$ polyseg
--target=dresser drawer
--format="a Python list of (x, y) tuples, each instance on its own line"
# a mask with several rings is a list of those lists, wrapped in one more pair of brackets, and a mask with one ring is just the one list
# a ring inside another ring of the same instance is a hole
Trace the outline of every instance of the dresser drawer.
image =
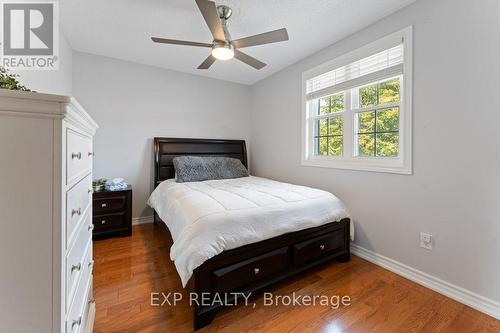
[(88, 175), (67, 192), (66, 197), (66, 245), (68, 249), (73, 241), (74, 241), (76, 232), (77, 232), (79, 224), (89, 207), (91, 198), (91, 175)]
[(95, 231), (99, 232), (102, 231), (113, 230), (121, 226), (125, 226), (126, 224), (125, 216), (126, 212), (119, 212), (117, 213), (93, 216), (93, 223), (95, 227)]
[(80, 178), (90, 172), (92, 165), (92, 138), (85, 136), (70, 129), (67, 129), (66, 140), (66, 163), (67, 167), (66, 172), (66, 183), (71, 184), (75, 182)]
[(73, 299), (79, 279), (82, 276), (86, 269), (85, 265), (88, 264), (89, 258), (92, 259), (92, 244), (91, 240), (92, 236), (91, 223), (90, 225), (91, 217), (88, 213), (85, 222), (80, 229), (75, 242), (66, 257), (66, 301), (66, 309), (68, 309)]
[[(86, 297), (86, 302), (87, 302), (84, 310), (82, 322), (81, 327), (80, 329), (82, 333), (93, 332), (93, 326), (89, 327), (89, 325), (93, 325), (95, 317), (95, 302), (92, 291), (93, 285), (93, 281), (92, 270), (90, 273), (90, 285), (87, 296)], [(94, 308), (93, 310), (91, 310), (93, 306)]]
[(94, 198), (93, 203), (93, 208), (95, 213), (102, 213), (115, 211), (124, 209), (126, 205), (126, 195), (117, 193), (116, 195), (105, 197), (107, 198)]
[(212, 276), (213, 290), (220, 292), (228, 292), (233, 290), (238, 287), (241, 287), (284, 270), (288, 267), (288, 247), (283, 247), (253, 258), (236, 263), (217, 270), (213, 271)]
[(86, 317), (88, 313), (90, 288), (91, 288), (91, 278), (92, 266), (87, 263), (85, 266), (85, 270), (79, 283), (77, 289), (74, 299), (71, 305), (66, 318), (66, 333), (83, 333), (86, 325)]
[(299, 265), (310, 262), (323, 255), (330, 253), (331, 251), (338, 250), (344, 246), (345, 239), (344, 238), (344, 229), (340, 227), (339, 229), (315, 238), (298, 243), (293, 246), (293, 258), (294, 265)]

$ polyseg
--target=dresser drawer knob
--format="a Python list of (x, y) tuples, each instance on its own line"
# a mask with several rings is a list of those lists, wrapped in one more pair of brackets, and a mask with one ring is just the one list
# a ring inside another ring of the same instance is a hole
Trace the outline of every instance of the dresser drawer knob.
[(92, 231), (94, 228), (94, 224), (92, 224), (88, 226), (88, 231)]
[(76, 153), (72, 153), (71, 156), (72, 159), (76, 159), (81, 160), (82, 156), (82, 153), (80, 152)]
[(73, 329), (75, 326), (80, 326), (81, 324), (82, 317), (80, 316), (78, 319), (74, 320), (73, 321), (71, 327), (73, 331)]
[(94, 264), (94, 260), (90, 260), (88, 264), (88, 267), (92, 267)]
[(321, 244), (319, 247), (322, 252), (325, 248), (325, 245)]
[(75, 214), (76, 214), (80, 216), (81, 214), (81, 208), (77, 208), (79, 209), (73, 209), (71, 213), (72, 218)]
[(79, 271), (81, 270), (81, 263), (76, 264), (78, 265), (72, 265), (71, 272), (72, 274), (74, 270)]
[(95, 153), (93, 152), (88, 152), (88, 156), (91, 157), (95, 156)]
[(254, 268), (254, 275), (258, 275), (260, 273), (260, 269), (258, 268)]
[(101, 208), (106, 208), (107, 207), (107, 203), (102, 203), (101, 206)]
[(101, 224), (106, 224), (107, 221), (105, 220), (101, 220)]

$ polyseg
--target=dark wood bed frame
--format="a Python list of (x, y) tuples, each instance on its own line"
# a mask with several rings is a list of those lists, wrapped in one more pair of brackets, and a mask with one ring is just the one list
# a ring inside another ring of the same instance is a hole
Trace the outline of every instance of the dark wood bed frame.
[[(234, 293), (253, 293), (308, 269), (334, 259), (344, 262), (350, 260), (350, 219), (343, 219), (317, 227), (290, 233), (226, 251), (206, 261), (194, 271), (193, 275), (188, 284), (189, 291), (202, 295), (224, 294), (230, 302), (234, 301)], [(176, 177), (172, 161), (174, 157), (183, 155), (198, 156), (221, 156), (237, 158), (247, 167), (247, 155), (245, 140), (194, 139), (178, 138), (162, 138), (156, 137), (154, 141), (154, 186), (167, 179)], [(204, 306), (194, 304), (193, 308), (194, 312), (194, 330), (209, 325), (221, 305)], [(155, 211), (154, 218), (155, 225), (160, 220)]]

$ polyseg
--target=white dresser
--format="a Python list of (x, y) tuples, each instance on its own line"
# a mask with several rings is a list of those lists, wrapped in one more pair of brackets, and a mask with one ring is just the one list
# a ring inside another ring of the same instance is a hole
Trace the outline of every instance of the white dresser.
[(95, 313), (95, 305), (92, 295), (92, 171), (93, 158), (92, 139), (98, 126), (76, 100), (69, 97), (37, 93), (0, 90), (0, 332), (32, 333), (55, 332), (91, 332)]

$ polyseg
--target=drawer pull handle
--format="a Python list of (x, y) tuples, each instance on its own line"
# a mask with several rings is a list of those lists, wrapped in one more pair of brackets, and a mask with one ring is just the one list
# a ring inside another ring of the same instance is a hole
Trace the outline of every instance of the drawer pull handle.
[(79, 209), (73, 209), (71, 213), (72, 218), (75, 214), (76, 214), (80, 216), (81, 214), (81, 208), (77, 208)]
[(325, 248), (325, 245), (321, 244), (319, 247), (322, 252)]
[(76, 264), (78, 265), (72, 265), (71, 272), (72, 274), (74, 270), (79, 271), (81, 270), (81, 263)]
[(102, 224), (106, 224), (106, 220), (102, 220), (101, 223)]
[(102, 203), (101, 206), (101, 208), (106, 208), (107, 207), (107, 203)]
[(90, 262), (89, 260), (88, 267), (92, 267), (94, 264), (94, 260), (91, 260)]
[(260, 273), (260, 269), (258, 268), (254, 268), (254, 275), (258, 275)]
[(88, 226), (88, 231), (92, 231), (94, 229), (94, 225), (92, 224)]
[(73, 331), (74, 326), (80, 326), (81, 324), (82, 317), (80, 316), (77, 320), (73, 320), (71, 327)]
[(71, 156), (72, 159), (76, 159), (81, 160), (82, 154), (83, 153), (80, 152), (76, 153), (72, 153)]

